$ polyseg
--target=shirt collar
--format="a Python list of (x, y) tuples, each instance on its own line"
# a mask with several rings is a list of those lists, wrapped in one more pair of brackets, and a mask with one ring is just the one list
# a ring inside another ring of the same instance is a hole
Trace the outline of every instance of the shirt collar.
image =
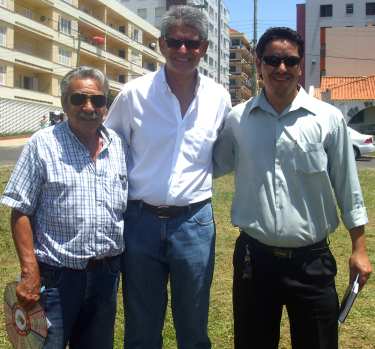
[[(290, 112), (297, 110), (301, 108), (305, 109), (314, 114), (318, 113), (316, 101), (313, 97), (309, 96), (302, 86), (299, 86), (299, 90), (297, 95), (289, 106), (284, 110), (280, 116), (284, 116)], [(275, 111), (268, 101), (266, 97), (263, 88), (261, 93), (254, 98), (250, 107), (249, 112), (257, 108), (259, 108), (271, 114), (275, 114)]]
[[(103, 140), (103, 146), (102, 151), (107, 148), (108, 148), (112, 141), (112, 139), (107, 128), (102, 124), (98, 127), (97, 131), (100, 135)], [(60, 126), (64, 128), (70, 136), (71, 137), (81, 145), (83, 146), (83, 145), (78, 138), (74, 133), (70, 127), (68, 122), (67, 120), (62, 123), (64, 124)]]

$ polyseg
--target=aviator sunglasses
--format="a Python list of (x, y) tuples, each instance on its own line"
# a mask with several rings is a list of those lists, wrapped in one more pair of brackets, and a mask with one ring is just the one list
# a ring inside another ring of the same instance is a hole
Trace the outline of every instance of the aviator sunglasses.
[(262, 57), (262, 61), (266, 64), (275, 67), (279, 67), (282, 62), (284, 63), (286, 67), (293, 67), (299, 64), (301, 60), (301, 58), (297, 56), (284, 56), (284, 57), (273, 55), (269, 55), (271, 56), (264, 56)]
[(91, 99), (90, 100), (92, 104), (95, 108), (100, 108), (105, 106), (107, 101), (106, 96), (104, 95), (91, 95), (80, 93), (75, 93), (70, 96), (70, 101), (72, 105), (76, 106), (80, 106), (86, 103), (87, 99)]
[(183, 40), (165, 37), (166, 45), (167, 43), (168, 48), (170, 48), (179, 49), (183, 44), (186, 48), (187, 49), (197, 49), (201, 46), (202, 42), (201, 40)]

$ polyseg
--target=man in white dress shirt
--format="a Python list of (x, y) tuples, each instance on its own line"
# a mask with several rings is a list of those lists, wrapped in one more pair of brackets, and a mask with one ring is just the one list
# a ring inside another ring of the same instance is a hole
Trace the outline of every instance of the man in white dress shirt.
[(126, 318), (125, 329), (125, 348), (130, 349), (162, 349), (162, 332), (167, 302), (167, 284), (170, 277), (172, 310), (178, 345), (178, 349), (211, 348), (207, 332), (209, 294), (214, 266), (215, 231), (211, 202), (212, 190), (212, 148), (224, 116), (230, 109), (230, 96), (222, 86), (199, 74), (197, 67), (201, 58), (205, 55), (208, 46), (207, 35), (208, 22), (206, 17), (200, 10), (187, 6), (176, 6), (166, 13), (161, 23), (160, 49), (166, 60), (165, 66), (159, 71), (136, 79), (126, 84), (112, 105), (105, 125), (114, 129), (125, 138), (129, 146), (129, 201), (126, 217), (125, 238), (126, 252), (124, 261), (125, 291), (124, 297)]

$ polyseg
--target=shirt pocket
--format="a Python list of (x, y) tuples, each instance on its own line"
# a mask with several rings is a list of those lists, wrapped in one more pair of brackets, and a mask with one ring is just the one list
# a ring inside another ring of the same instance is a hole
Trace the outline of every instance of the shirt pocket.
[(327, 157), (322, 143), (311, 143), (299, 142), (295, 144), (294, 153), (294, 167), (297, 172), (302, 172), (307, 174), (311, 174), (325, 172), (327, 169)]
[(127, 178), (127, 174), (123, 173), (114, 173), (112, 178), (112, 185), (111, 183), (112, 190), (113, 206), (116, 208), (120, 208), (120, 210), (124, 211), (126, 210), (127, 202), (128, 182)]
[(213, 145), (216, 139), (216, 133), (211, 130), (199, 129), (189, 131), (185, 134), (183, 152), (186, 158), (190, 161), (196, 163), (204, 163), (211, 162)]

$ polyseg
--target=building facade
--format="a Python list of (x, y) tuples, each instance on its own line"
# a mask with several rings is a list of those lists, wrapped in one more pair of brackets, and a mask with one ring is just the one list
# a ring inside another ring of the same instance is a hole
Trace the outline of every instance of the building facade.
[(111, 97), (115, 96), (125, 83), (148, 72), (156, 70), (164, 62), (157, 45), (157, 39), (160, 35), (159, 31), (149, 23), (125, 8), (115, 0), (0, 0), (0, 134), (31, 132), (39, 129), (42, 116), (55, 111), (61, 111), (59, 83), (66, 72), (79, 65), (87, 65), (100, 69), (109, 77)]
[(161, 18), (170, 6), (177, 5), (191, 5), (199, 8), (206, 13), (209, 20), (209, 46), (206, 54), (199, 67), (201, 73), (212, 78), (216, 81), (222, 84), (229, 89), (229, 25), (229, 12), (223, 0), (141, 0), (117, 0), (141, 17), (160, 29), (160, 22)]
[(229, 84), (229, 89), (233, 106), (247, 100), (253, 95), (251, 78), (255, 55), (251, 45), (245, 34), (230, 28), (230, 41)]
[[(320, 80), (321, 76), (328, 76), (332, 75), (330, 70), (334, 70), (334, 74), (345, 75), (366, 75), (372, 72), (365, 65), (359, 64), (355, 71), (352, 72), (353, 64), (358, 64), (358, 58), (365, 58), (370, 51), (371, 45), (366, 45), (358, 47), (358, 42), (364, 41), (362, 39), (370, 38), (374, 31), (368, 31), (364, 28), (374, 29), (375, 23), (375, 0), (306, 0), (306, 5), (297, 5), (297, 28), (300, 32), (304, 28), (304, 35), (306, 47), (305, 60), (305, 87), (313, 86), (316, 87), (320, 86)], [(332, 40), (332, 36), (345, 38), (345, 45), (340, 47), (336, 46), (332, 46), (335, 40)], [(332, 29), (340, 28), (328, 35), (327, 32)], [(345, 51), (343, 46), (347, 46)]]

